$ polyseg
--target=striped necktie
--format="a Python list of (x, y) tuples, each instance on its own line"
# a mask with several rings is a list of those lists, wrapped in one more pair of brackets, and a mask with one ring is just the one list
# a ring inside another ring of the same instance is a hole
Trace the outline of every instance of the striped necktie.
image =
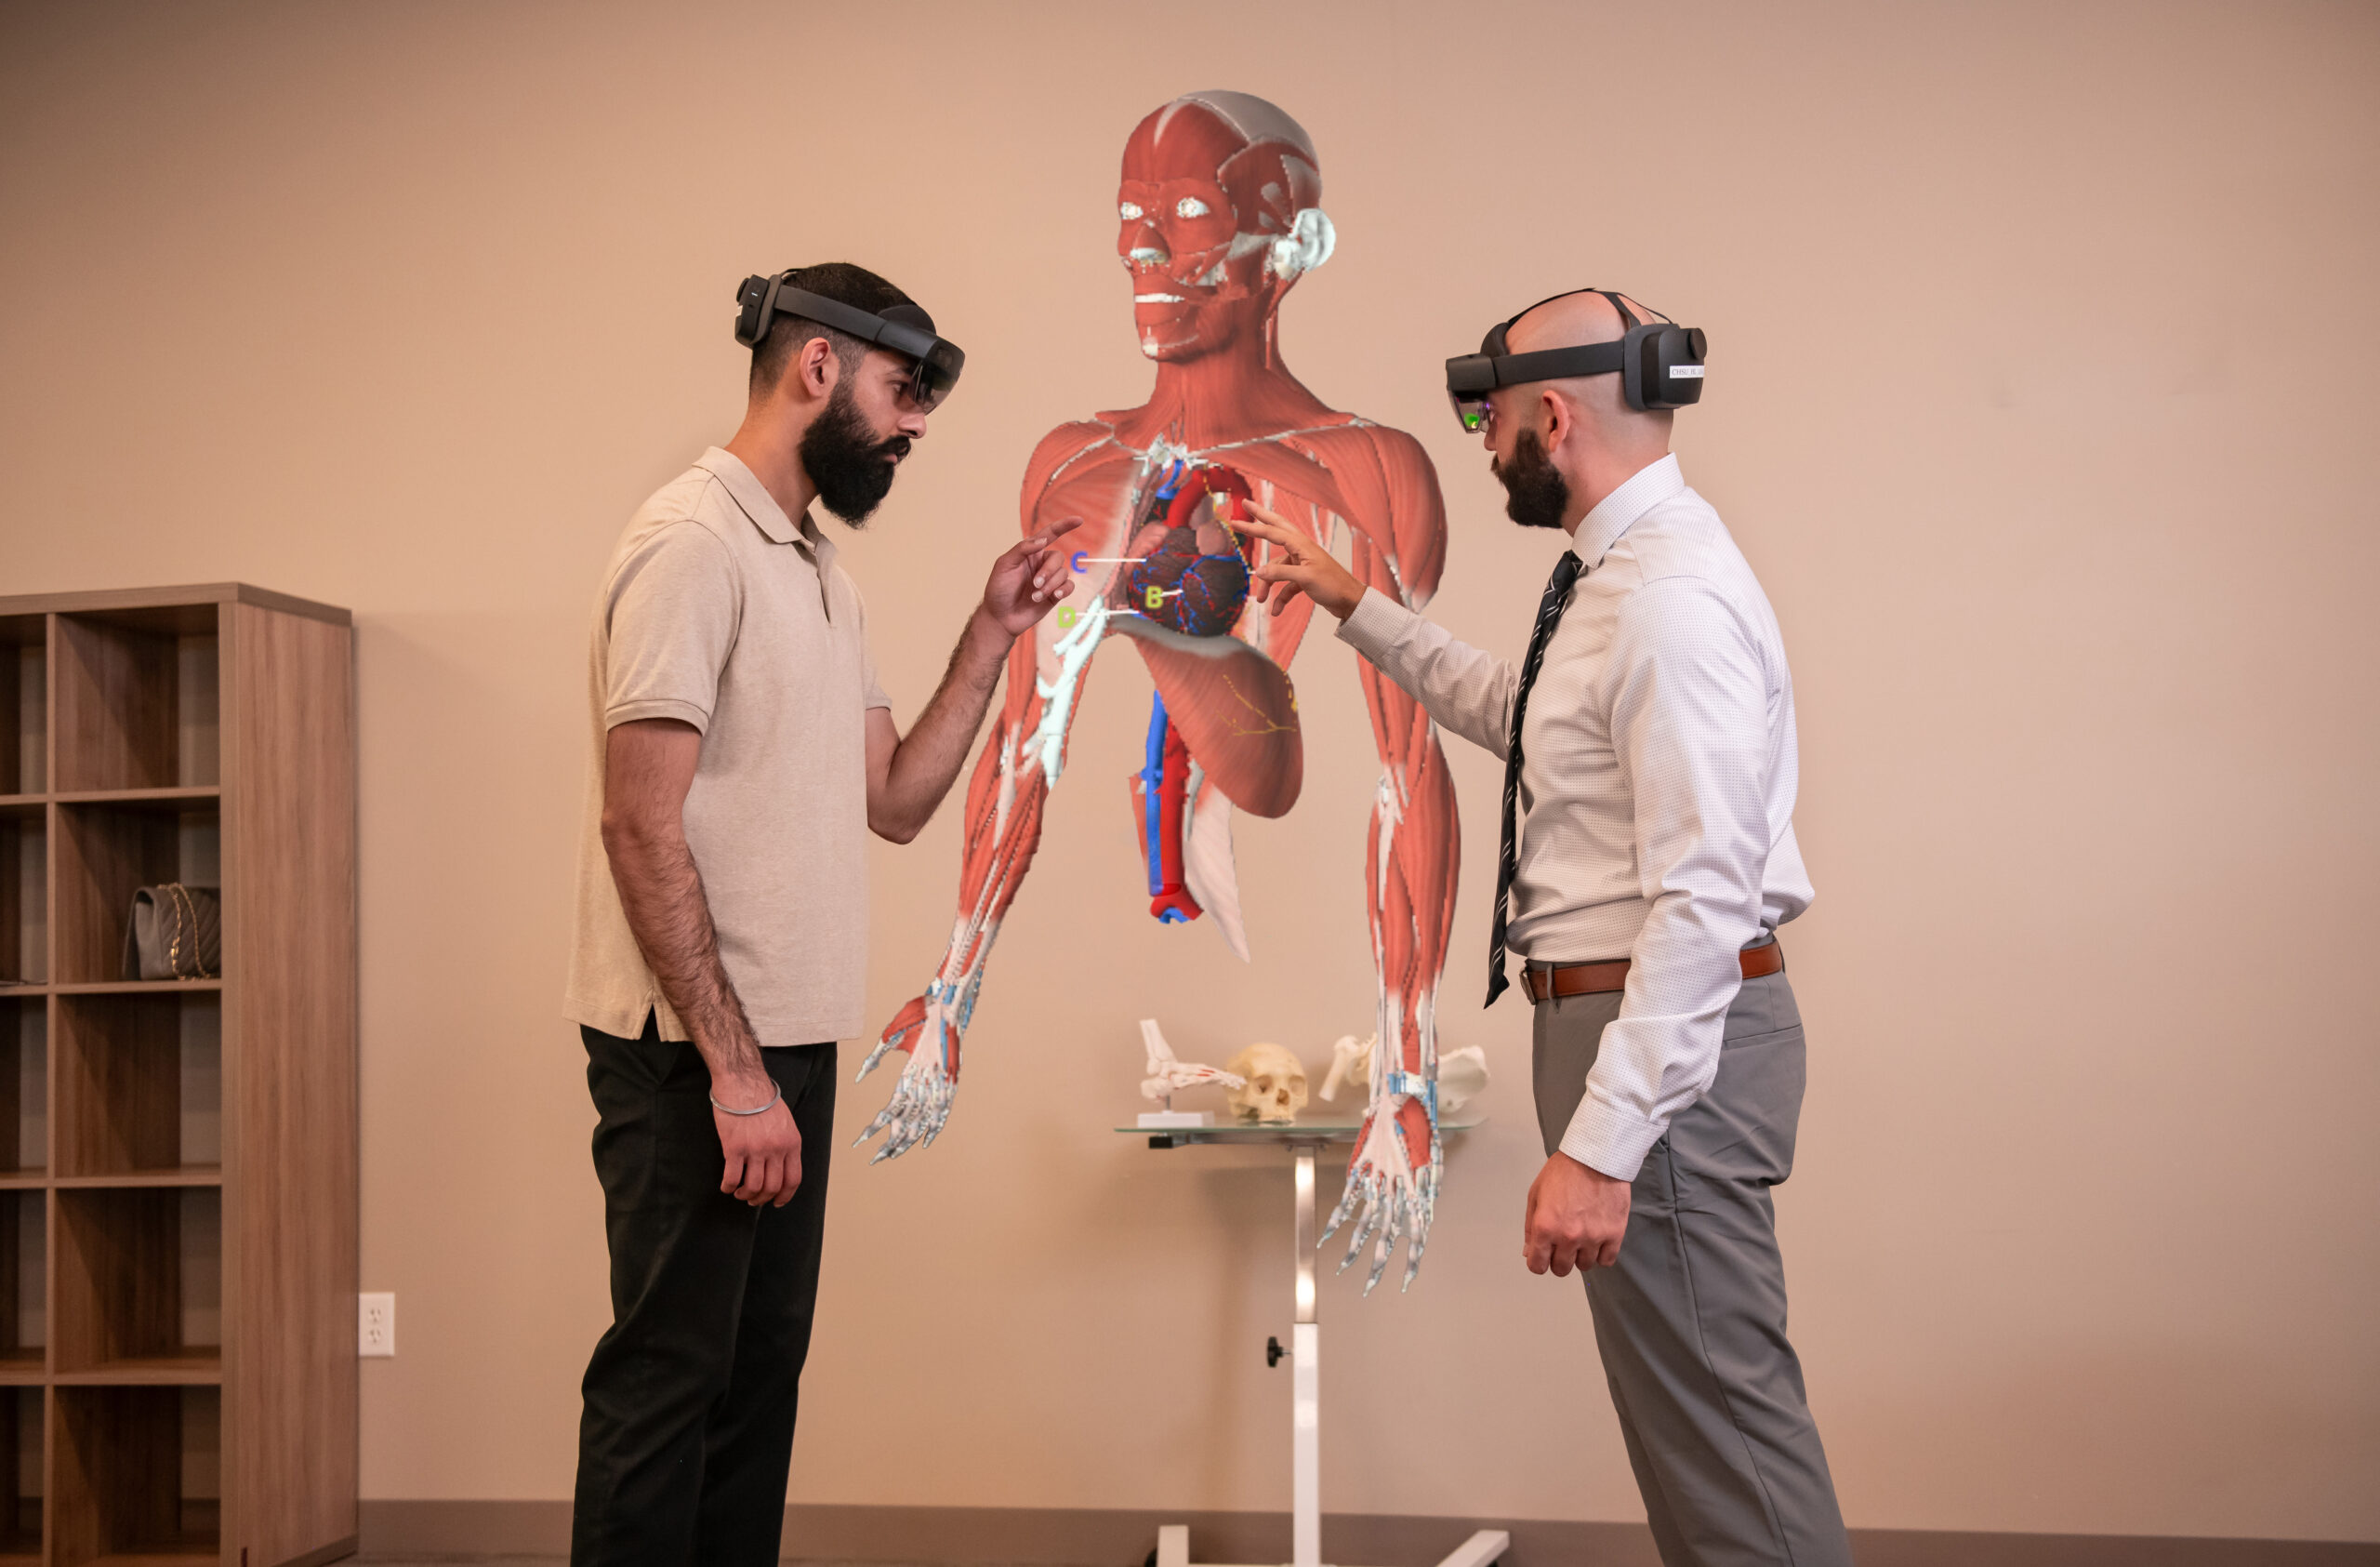
[(1509, 899), (1517, 867), (1516, 815), (1518, 788), (1523, 767), (1522, 725), (1530, 691), (1540, 671), (1546, 649), (1581, 569), (1581, 560), (1573, 550), (1565, 550), (1557, 562), (1542, 598), (1522, 667), (1511, 720), (1510, 739), (1501, 805), (1501, 835), (1488, 967), (1488, 986), (1486, 1004), (1492, 1005), (1510, 983), (1505, 972)]

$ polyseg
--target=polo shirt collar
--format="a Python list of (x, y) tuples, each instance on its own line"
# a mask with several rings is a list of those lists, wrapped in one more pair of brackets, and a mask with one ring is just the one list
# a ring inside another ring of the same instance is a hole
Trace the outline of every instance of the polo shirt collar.
[(1572, 547), (1586, 568), (1593, 569), (1633, 523), (1660, 503), (1684, 493), (1686, 487), (1676, 456), (1672, 453), (1638, 471), (1601, 501), (1580, 522)]
[(777, 544), (804, 544), (813, 552), (826, 541), (806, 511), (797, 528), (767, 489), (740, 458), (721, 447), (708, 448), (694, 465), (713, 473), (745, 513), (766, 538)]

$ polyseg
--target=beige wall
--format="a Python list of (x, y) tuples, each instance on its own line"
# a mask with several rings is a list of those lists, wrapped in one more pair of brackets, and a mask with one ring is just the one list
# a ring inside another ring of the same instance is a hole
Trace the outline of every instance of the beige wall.
[[(610, 539), (639, 499), (734, 423), (742, 377), (728, 295), (745, 271), (848, 255), (919, 293), (973, 365), (879, 523), (849, 548), (903, 717), (926, 697), (1041, 430), (1143, 392), (1108, 202), (1124, 134), (1171, 93), (1219, 85), (1275, 98), (1316, 137), (1342, 251), (1287, 307), (1289, 362), (1328, 400), (1418, 433), (1441, 466), (1453, 532), (1438, 617), (1462, 635), (1516, 653), (1551, 545), (1514, 528), (1434, 386), (1438, 361), (1517, 304), (1582, 282), (1627, 286), (1711, 332), (1711, 404), (1679, 420), (1684, 461), (1760, 569), (1790, 639), (1804, 720), (1802, 834), (1820, 900), (1786, 938), (1814, 1041), (1798, 1175), (1781, 1197), (1797, 1336), (1851, 1521), (1870, 1526), (2379, 1537), (2379, 1075), (2366, 976), (2374, 937), (2373, 445), (2380, 14), (2365, 5), (1914, 7), (1295, 6), (714, 7), (8, 7), (0, 33), (0, 591), (241, 578), (354, 608), (363, 699), (364, 1286), (399, 1293), (402, 1358), (364, 1367), (367, 1496), (557, 1498), (571, 1486), (576, 1377), (607, 1310), (579, 1045), (557, 1015), (581, 772), (584, 615)], [(924, 1157), (840, 1169), (794, 1493), (813, 1502), (1285, 1507), (1287, 1379), (1259, 1351), (1285, 1321), (1287, 1180), (1262, 1156), (1157, 1155), (1103, 1128), (1136, 1108), (1133, 1018), (1159, 1015), (1188, 1055), (1269, 1036), (1316, 1056), (1370, 1009), (1358, 882), (1373, 764), (1346, 650), (1316, 637), (1300, 661), (1310, 775), (1295, 815), (1239, 833), (1258, 963), (1141, 919), (1122, 793), (1146, 707), (1137, 659), (1102, 659), (1038, 865), (994, 960), (952, 1128)], [(1465, 875), (1443, 1029), (1492, 1056), (1491, 1126), (1459, 1147), (1424, 1277), (1408, 1297), (1329, 1284), (1325, 1504), (1333, 1510), (1639, 1517), (1575, 1284), (1531, 1279), (1515, 1262), (1519, 1200), (1536, 1162), (1521, 1006), (1479, 1013), (1497, 767), (1460, 748)], [(950, 820), (878, 858), (872, 1011), (881, 1018), (926, 976), (947, 923), (957, 853)], [(848, 1137), (884, 1088), (845, 1088)]]

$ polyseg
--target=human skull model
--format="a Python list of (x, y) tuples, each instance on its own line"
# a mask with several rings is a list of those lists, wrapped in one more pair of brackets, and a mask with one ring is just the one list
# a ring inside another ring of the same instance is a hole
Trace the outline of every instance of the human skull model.
[(1228, 1101), (1240, 1120), (1269, 1123), (1292, 1122), (1308, 1100), (1308, 1084), (1305, 1069), (1296, 1056), (1276, 1043), (1258, 1042), (1240, 1052), (1229, 1064), (1227, 1071), (1245, 1080), (1244, 1084), (1229, 1093)]

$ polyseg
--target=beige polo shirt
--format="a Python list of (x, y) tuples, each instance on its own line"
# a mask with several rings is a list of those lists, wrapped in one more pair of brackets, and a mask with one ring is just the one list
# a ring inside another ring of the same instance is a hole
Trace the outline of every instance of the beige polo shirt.
[(718, 936), (721, 957), (761, 1045), (792, 1045), (862, 1034), (866, 929), (865, 720), (867, 708), (888, 706), (866, 646), (862, 599), (811, 517), (796, 527), (740, 458), (715, 447), (639, 509), (617, 545), (595, 606), (590, 652), (591, 754), (578, 864), (575, 933), (564, 1015), (605, 1032), (634, 1037), (655, 1011), (665, 1040), (689, 1037), (661, 994), (628, 924), (601, 838), (607, 733), (616, 724), (651, 717), (681, 720), (702, 732), (698, 768), (683, 809), (684, 828)]

